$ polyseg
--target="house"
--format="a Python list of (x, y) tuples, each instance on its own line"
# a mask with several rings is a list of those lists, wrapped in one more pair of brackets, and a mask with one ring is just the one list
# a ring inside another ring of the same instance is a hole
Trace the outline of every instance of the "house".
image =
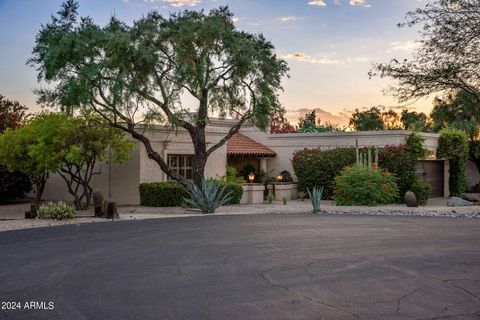
[[(252, 165), (257, 171), (261, 170), (271, 176), (275, 176), (286, 169), (295, 178), (291, 163), (291, 158), (294, 152), (306, 148), (319, 148), (326, 149), (338, 147), (354, 147), (357, 143), (361, 146), (382, 146), (403, 144), (411, 132), (398, 130), (386, 131), (322, 133), (271, 134), (263, 132), (257, 128), (246, 125), (223, 146), (215, 151), (209, 158), (205, 170), (206, 177), (219, 178), (225, 174), (227, 164), (240, 170), (247, 164)], [(156, 163), (148, 158), (143, 145), (136, 143), (129, 161), (121, 164), (100, 163), (101, 174), (93, 178), (93, 186), (102, 190), (105, 197), (122, 205), (135, 205), (140, 203), (138, 188), (139, 183), (170, 180), (160, 169)], [(189, 135), (183, 131), (174, 132), (163, 126), (144, 128), (145, 134), (151, 139), (152, 145), (167, 161), (170, 167), (188, 179), (192, 178), (193, 148)], [(448, 161), (431, 159), (420, 163), (418, 173), (433, 186), (435, 196), (448, 196)], [(207, 146), (215, 143), (224, 137), (229, 129), (235, 122), (231, 120), (212, 119), (207, 129)], [(70, 200), (62, 179), (57, 175), (53, 175), (47, 183), (44, 194), (45, 200)], [(425, 140), (425, 147), (435, 153), (438, 144), (439, 134), (421, 133)], [(476, 168), (474, 173), (468, 174), (470, 184), (476, 184), (480, 179)]]

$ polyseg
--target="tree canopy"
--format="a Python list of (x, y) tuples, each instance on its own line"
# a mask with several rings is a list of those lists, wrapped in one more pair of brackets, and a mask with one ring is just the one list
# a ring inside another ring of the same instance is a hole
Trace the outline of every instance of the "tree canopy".
[[(281, 88), (281, 80), (288, 72), (286, 63), (275, 55), (273, 45), (262, 36), (236, 30), (232, 20), (233, 15), (226, 6), (206, 12), (186, 11), (165, 18), (154, 10), (130, 25), (114, 17), (103, 27), (94, 23), (92, 18), (78, 16), (78, 2), (67, 0), (55, 17), (39, 31), (29, 64), (37, 68), (39, 80), (43, 80), (50, 84), (50, 88), (38, 91), (40, 103), (51, 105), (59, 105), (66, 111), (91, 108), (111, 125), (130, 134), (145, 146), (149, 158), (155, 161), (166, 174), (191, 189), (189, 182), (170, 169), (160, 153), (154, 149), (149, 139), (139, 128), (152, 123), (159, 123), (186, 130), (190, 136), (195, 150), (194, 167), (194, 180), (198, 185), (203, 180), (205, 163), (209, 155), (222, 146), (247, 121), (266, 129), (271, 114), (280, 109), (277, 93)], [(212, 115), (239, 119), (222, 140), (206, 148), (205, 129)], [(186, 104), (186, 98), (194, 100), (193, 104)]]
[(9, 169), (19, 171), (33, 176), (37, 187), (37, 200), (40, 200), (49, 172), (56, 172), (65, 180), (69, 193), (73, 196), (76, 209), (88, 208), (92, 191), (91, 181), (93, 177), (101, 172), (97, 162), (103, 161), (120, 162), (128, 159), (131, 148), (131, 143), (127, 141), (124, 134), (116, 129), (105, 125), (98, 117), (87, 116), (73, 117), (58, 113), (44, 113), (37, 116), (26, 125), (16, 130), (8, 130), (4, 135), (0, 136), (0, 162), (4, 163)]
[(398, 84), (389, 89), (400, 101), (406, 101), (426, 96), (435, 93), (453, 90), (464, 90), (480, 101), (480, 74), (478, 70), (480, 59), (480, 2), (476, 0), (436, 0), (426, 4), (424, 8), (420, 8), (407, 14), (406, 22), (399, 24), (400, 27), (420, 27), (421, 40), (417, 41), (418, 46), (413, 55), (413, 59), (400, 61), (396, 58), (387, 63), (375, 64), (369, 75), (396, 79)]

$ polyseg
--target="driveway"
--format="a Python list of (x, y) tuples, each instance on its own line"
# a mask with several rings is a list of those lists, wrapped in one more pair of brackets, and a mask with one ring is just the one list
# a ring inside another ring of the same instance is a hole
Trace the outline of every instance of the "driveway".
[(285, 215), (248, 215), (177, 218), (76, 225), (0, 232), (0, 301), (20, 302), (20, 310), (1, 310), (0, 318), (15, 319), (479, 319), (480, 312), (480, 219), (464, 219), (405, 217), (322, 216), (289, 214)]

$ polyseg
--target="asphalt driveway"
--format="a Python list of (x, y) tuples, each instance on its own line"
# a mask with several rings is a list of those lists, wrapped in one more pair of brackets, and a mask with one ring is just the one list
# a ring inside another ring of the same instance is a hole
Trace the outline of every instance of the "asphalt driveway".
[[(0, 232), (0, 318), (9, 319), (417, 319), (480, 319), (480, 219), (325, 216), (305, 215), (259, 215), (194, 217), (77, 225)], [(21, 306), (13, 311), (13, 305)]]

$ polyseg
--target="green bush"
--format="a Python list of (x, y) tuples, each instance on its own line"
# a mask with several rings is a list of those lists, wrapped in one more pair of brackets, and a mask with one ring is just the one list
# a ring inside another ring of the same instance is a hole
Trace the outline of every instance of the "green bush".
[(398, 188), (393, 175), (385, 171), (371, 169), (356, 165), (342, 170), (341, 174), (335, 178), (335, 186), (333, 199), (335, 204), (347, 206), (354, 205), (366, 205), (371, 206), (381, 204), (387, 204), (395, 202), (398, 198)]
[[(142, 206), (159, 207), (172, 207), (184, 205), (184, 199), (189, 197), (188, 192), (177, 182), (157, 182), (143, 183), (139, 185), (140, 197), (140, 202)], [(225, 204), (229, 205), (234, 204), (239, 204), (243, 194), (243, 188), (238, 183), (215, 180), (215, 182), (221, 186), (225, 186), (225, 192), (227, 193), (231, 192), (230, 200)]]
[(242, 186), (237, 183), (233, 182), (228, 182), (216, 180), (215, 182), (221, 186), (221, 187), (225, 186), (225, 193), (228, 194), (230, 193), (230, 197), (229, 201), (227, 201), (226, 205), (228, 205), (239, 204), (243, 195), (243, 190)]
[(414, 132), (407, 140), (407, 144), (396, 146), (387, 146), (379, 150), (379, 165), (382, 169), (389, 170), (387, 171), (396, 175), (397, 179), (397, 183), (399, 190), (400, 198), (403, 202), (403, 198), (406, 192), (411, 189), (416, 180), (417, 161), (426, 157), (428, 151), (423, 146), (424, 138)]
[(334, 179), (344, 168), (355, 164), (356, 161), (355, 148), (334, 148), (336, 149), (325, 150), (323, 151), (319, 149), (304, 149), (293, 154), (292, 165), (299, 182), (299, 187), (300, 191), (305, 191), (313, 188), (317, 186), (324, 186), (324, 191), (323, 195), (325, 199), (330, 199), (333, 194)]
[(417, 202), (420, 205), (425, 205), (432, 191), (432, 189), (431, 185), (421, 180), (417, 177), (410, 189), (416, 196)]
[(76, 214), (75, 209), (71, 206), (61, 201), (56, 203), (50, 202), (46, 204), (39, 207), (38, 211), (38, 215), (39, 219), (57, 219), (55, 220), (71, 219), (75, 218)]
[(152, 182), (148, 183), (144, 183), (140, 184), (139, 188), (140, 194), (140, 202), (142, 206), (159, 207), (170, 207), (181, 206), (184, 200), (183, 199), (188, 197), (188, 194), (184, 188), (177, 182)]
[(449, 128), (445, 128), (440, 131), (439, 145), (437, 152), (437, 158), (445, 158), (449, 160), (450, 168), (450, 178), (449, 180), (450, 194), (454, 196), (460, 195), (466, 189), (466, 169), (468, 153), (468, 139), (465, 132), (457, 129)]

